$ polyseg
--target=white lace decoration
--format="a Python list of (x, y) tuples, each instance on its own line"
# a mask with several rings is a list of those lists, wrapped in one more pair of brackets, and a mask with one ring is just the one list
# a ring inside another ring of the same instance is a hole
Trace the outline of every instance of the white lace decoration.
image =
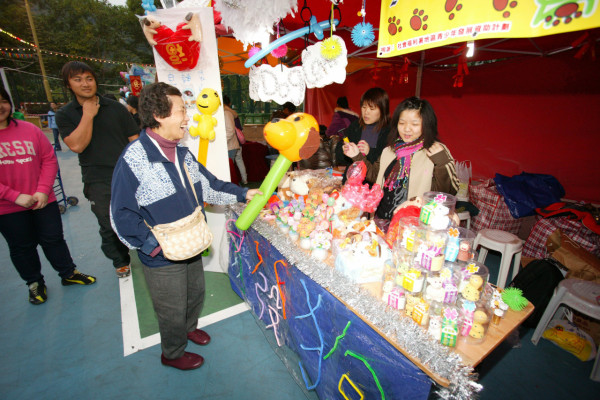
[(279, 104), (283, 104), (288, 101), (298, 106), (304, 101), (305, 89), (305, 78), (302, 66), (289, 68), (281, 65), (275, 67), (265, 64), (258, 67), (251, 67), (249, 74), (249, 95), (253, 100), (267, 102), (272, 100)]
[(261, 0), (220, 0), (214, 3), (214, 8), (221, 13), (223, 25), (233, 30), (233, 36), (245, 46), (263, 41), (267, 34), (274, 34), (273, 27), (277, 20), (282, 19), (289, 13), (294, 14), (297, 10), (297, 0), (271, 0), (267, 1)]
[(323, 87), (335, 82), (340, 84), (344, 82), (346, 78), (346, 67), (348, 63), (347, 56), (347, 51), (344, 40), (338, 36), (334, 35), (331, 37), (337, 41), (342, 50), (341, 54), (336, 58), (331, 60), (323, 57), (321, 53), (321, 41), (315, 44), (307, 47), (302, 53), (302, 65), (306, 82), (306, 87), (311, 88), (318, 88)]

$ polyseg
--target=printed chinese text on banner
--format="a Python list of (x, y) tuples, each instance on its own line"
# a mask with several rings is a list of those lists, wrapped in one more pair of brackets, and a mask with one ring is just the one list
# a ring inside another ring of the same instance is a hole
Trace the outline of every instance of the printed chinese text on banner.
[(382, 0), (379, 31), (378, 57), (383, 58), (391, 57), (455, 43), (481, 39), (537, 37), (600, 27), (599, 0), (459, 0)]

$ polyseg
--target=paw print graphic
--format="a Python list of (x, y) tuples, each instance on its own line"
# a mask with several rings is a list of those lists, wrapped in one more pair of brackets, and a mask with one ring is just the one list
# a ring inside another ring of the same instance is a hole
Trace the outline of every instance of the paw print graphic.
[(503, 11), (502, 15), (505, 19), (506, 18), (510, 17), (510, 11), (507, 10), (507, 7), (514, 8), (516, 7), (518, 3), (517, 1), (513, 1), (505, 0), (493, 0), (493, 6), (496, 11)]
[(413, 15), (410, 20), (410, 24), (411, 28), (415, 31), (417, 31), (422, 28), (423, 30), (427, 30), (427, 24), (422, 23), (428, 20), (428, 15), (422, 15), (424, 14), (424, 10), (414, 9), (413, 14)]
[(402, 31), (402, 27), (400, 25), (399, 27), (400, 21), (400, 19), (396, 19), (396, 15), (392, 17), (388, 18), (388, 24), (389, 22), (388, 29), (388, 33), (392, 36)]
[(445, 5), (445, 11), (449, 13), (449, 20), (453, 20), (455, 16), (454, 10), (459, 11), (462, 9), (462, 4), (457, 4), (459, 0), (446, 0)]
[(553, 27), (558, 25), (562, 19), (563, 23), (567, 24), (571, 22), (575, 18), (579, 18), (582, 14), (577, 3), (573, 2), (564, 4), (559, 7), (554, 11), (554, 15), (555, 19), (550, 15), (546, 16), (544, 20), (547, 24), (551, 23)]

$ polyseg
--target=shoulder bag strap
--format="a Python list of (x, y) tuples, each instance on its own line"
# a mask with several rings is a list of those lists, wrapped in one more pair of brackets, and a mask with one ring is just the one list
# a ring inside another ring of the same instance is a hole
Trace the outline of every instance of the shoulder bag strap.
[[(197, 203), (199, 206), (199, 203), (194, 186), (191, 180), (187, 167), (184, 161), (183, 166), (184, 168), (189, 182), (194, 194)], [(152, 229), (152, 227), (148, 224), (146, 220), (144, 218), (144, 222), (149, 229)]]
[(197, 204), (200, 205), (198, 200), (194, 186), (194, 185), (189, 174), (189, 172), (185, 163), (185, 161), (184, 160), (183, 164), (186, 174), (187, 177), (194, 194)]

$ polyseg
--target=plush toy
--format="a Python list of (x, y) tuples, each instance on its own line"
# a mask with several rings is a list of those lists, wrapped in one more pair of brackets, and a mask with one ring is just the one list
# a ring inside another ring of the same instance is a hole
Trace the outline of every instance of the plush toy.
[(154, 39), (154, 34), (158, 33), (156, 29), (161, 26), (161, 22), (155, 18), (151, 16), (147, 16), (142, 19), (142, 29), (148, 43), (152, 46), (156, 45), (158, 43)]
[(307, 196), (309, 193), (309, 186), (310, 176), (306, 175), (300, 175), (293, 173), (287, 173), (282, 181), (280, 182), (278, 192), (278, 197), (283, 201), (289, 201), (294, 198), (298, 199), (300, 195), (301, 196)]
[(191, 31), (191, 36), (187, 39), (190, 41), (202, 42), (202, 26), (200, 22), (200, 18), (198, 14), (190, 12), (186, 15), (185, 20), (188, 21), (182, 28), (182, 29)]
[(217, 119), (211, 116), (217, 111), (221, 104), (221, 103), (218, 93), (214, 90), (210, 88), (204, 88), (199, 95), (196, 102), (196, 105), (201, 114), (194, 114), (193, 119), (198, 122), (198, 127), (193, 126), (189, 128), (190, 135), (194, 137), (199, 136), (200, 140), (198, 156), (198, 161), (204, 165), (206, 165), (208, 142), (214, 140), (215, 136), (214, 126), (217, 124)]

